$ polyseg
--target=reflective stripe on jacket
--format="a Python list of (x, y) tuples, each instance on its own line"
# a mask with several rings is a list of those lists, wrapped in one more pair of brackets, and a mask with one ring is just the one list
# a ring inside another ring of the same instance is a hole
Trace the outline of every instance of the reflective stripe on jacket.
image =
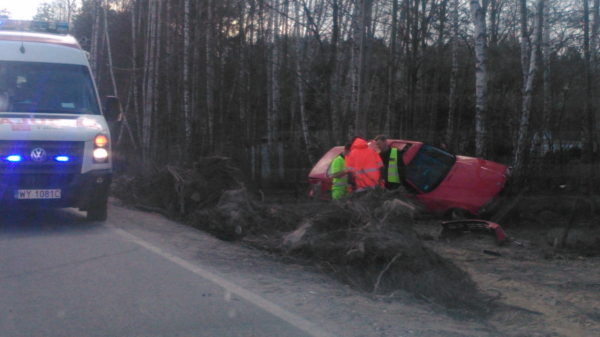
[[(393, 183), (400, 183), (398, 167), (398, 149), (396, 148), (391, 148), (388, 164), (387, 175), (387, 181)], [(402, 158), (399, 159), (402, 160)]]

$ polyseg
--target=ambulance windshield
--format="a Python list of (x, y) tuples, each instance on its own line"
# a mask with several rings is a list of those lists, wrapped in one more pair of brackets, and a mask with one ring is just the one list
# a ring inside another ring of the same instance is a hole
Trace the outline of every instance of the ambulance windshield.
[(91, 77), (87, 67), (80, 65), (47, 63), (4, 61), (0, 61), (0, 112), (49, 113), (86, 114), (100, 114), (100, 112)]

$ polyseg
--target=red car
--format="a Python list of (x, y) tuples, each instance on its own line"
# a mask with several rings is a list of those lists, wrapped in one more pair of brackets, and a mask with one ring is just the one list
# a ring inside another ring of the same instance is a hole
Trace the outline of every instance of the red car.
[[(429, 145), (414, 141), (387, 139), (388, 145), (401, 151), (406, 168), (406, 177), (410, 197), (416, 199), (417, 203), (422, 205), (426, 212), (457, 219), (471, 217), (482, 217), (493, 211), (499, 204), (499, 198), (503, 191), (507, 182), (508, 168), (500, 163), (464, 156), (456, 156)], [(309, 174), (309, 179), (314, 191), (319, 191), (322, 199), (330, 199), (331, 179), (327, 178), (326, 173), (332, 160), (343, 151), (343, 147), (334, 147), (322, 157)], [(370, 141), (368, 146), (377, 151), (375, 141)]]

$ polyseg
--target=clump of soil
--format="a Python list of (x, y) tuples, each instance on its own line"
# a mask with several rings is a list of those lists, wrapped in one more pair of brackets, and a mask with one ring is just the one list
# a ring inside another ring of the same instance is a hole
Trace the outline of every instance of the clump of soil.
[(212, 157), (199, 160), (194, 168), (185, 170), (168, 166), (144, 176), (130, 178), (122, 177), (116, 180), (114, 195), (128, 202), (149, 210), (159, 210), (168, 216), (183, 220), (195, 227), (209, 232), (222, 239), (239, 240), (248, 245), (266, 251), (308, 261), (327, 270), (344, 282), (366, 292), (386, 295), (400, 289), (407, 291), (416, 298), (455, 309), (464, 309), (479, 315), (489, 312), (489, 305), (467, 273), (433, 251), (425, 247), (413, 228), (414, 206), (407, 202), (403, 192), (380, 189), (354, 196), (343, 202), (276, 205), (268, 205), (260, 202), (244, 187), (242, 174), (226, 158)]

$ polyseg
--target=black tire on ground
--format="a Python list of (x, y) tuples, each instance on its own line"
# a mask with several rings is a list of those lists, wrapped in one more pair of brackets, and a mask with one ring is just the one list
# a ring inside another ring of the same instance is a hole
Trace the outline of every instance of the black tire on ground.
[(103, 201), (102, 203), (94, 204), (95, 205), (90, 205), (87, 211), (87, 221), (106, 221), (107, 217), (107, 201)]
[(469, 219), (473, 217), (471, 213), (466, 210), (462, 209), (455, 208), (450, 210), (445, 214), (444, 218), (448, 221), (452, 221)]

